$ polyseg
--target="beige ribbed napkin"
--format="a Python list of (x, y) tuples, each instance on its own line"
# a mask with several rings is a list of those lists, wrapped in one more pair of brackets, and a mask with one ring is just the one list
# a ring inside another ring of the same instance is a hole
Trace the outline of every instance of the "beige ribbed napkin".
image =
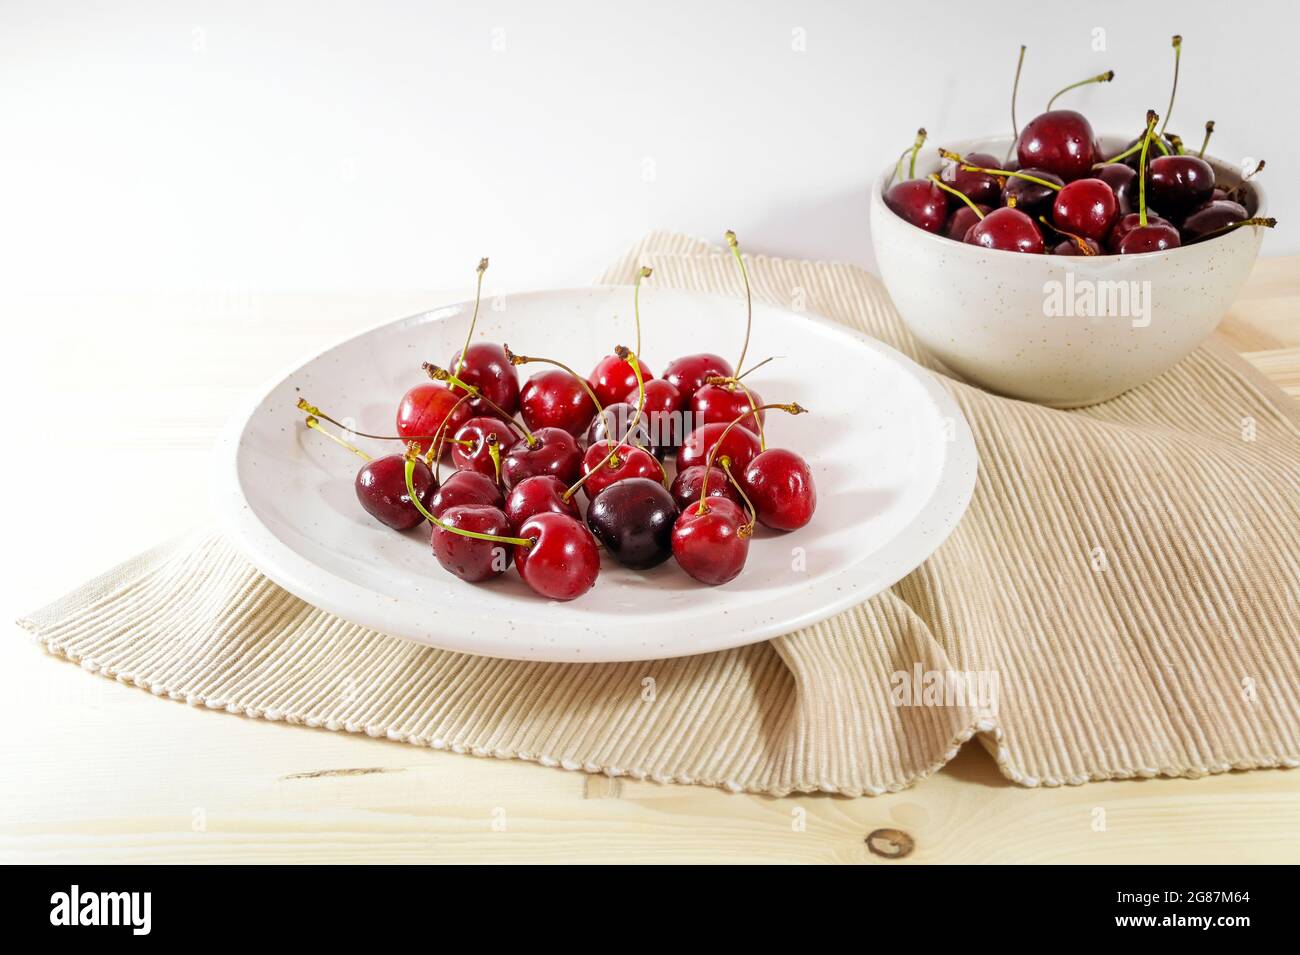
[[(1300, 421), (1294, 404), (1225, 350), (1211, 345), (1143, 388), (1094, 408), (1065, 412), (996, 397), (948, 380), (977, 437), (981, 466), (972, 507), (952, 536), (923, 566), (883, 595), (821, 624), (772, 641), (712, 655), (630, 664), (549, 664), (480, 658), (429, 649), (358, 627), (304, 603), (265, 579), (218, 535), (187, 538), (140, 556), (22, 622), (50, 652), (159, 695), (250, 716), (343, 730), (480, 755), (527, 759), (567, 768), (778, 794), (817, 790), (859, 795), (900, 789), (944, 765), (962, 742), (977, 733), (1008, 777), (1029, 787), (1133, 776), (1199, 774), (1300, 763)], [(754, 257), (749, 272), (761, 299), (806, 307), (874, 335), (934, 369), (905, 331), (879, 281), (854, 267)], [(655, 234), (612, 267), (601, 281), (630, 282), (635, 265), (651, 264), (658, 284), (739, 295), (734, 269), (722, 252), (685, 237)], [(958, 705), (901, 705), (900, 687), (950, 673), (994, 680)]]

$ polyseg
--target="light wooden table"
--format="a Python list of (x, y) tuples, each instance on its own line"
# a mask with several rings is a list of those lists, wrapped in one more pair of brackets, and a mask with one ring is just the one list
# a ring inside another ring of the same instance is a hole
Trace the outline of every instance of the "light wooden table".
[[(207, 712), (109, 682), (44, 655), (14, 626), (0, 645), (0, 727), (5, 749), (0, 771), (0, 857), (5, 861), (550, 861), (1024, 862), (1295, 861), (1300, 845), (1300, 771), (1259, 771), (1203, 779), (1114, 782), (1050, 790), (1023, 790), (1004, 780), (979, 745), (971, 744), (943, 771), (902, 794), (856, 799), (811, 796), (779, 799), (611, 779)], [(459, 290), (366, 296), (39, 297), (1, 303), (4, 316), (21, 330), (6, 367), (7, 517), (2, 609), (10, 620), (171, 533), (202, 522), (208, 446), (231, 408), (256, 385), (336, 336), (448, 299)], [(1222, 330), (1228, 341), (1294, 396), (1300, 397), (1300, 258), (1263, 260)], [(873, 855), (864, 839), (877, 828), (901, 829), (916, 842), (904, 861)]]

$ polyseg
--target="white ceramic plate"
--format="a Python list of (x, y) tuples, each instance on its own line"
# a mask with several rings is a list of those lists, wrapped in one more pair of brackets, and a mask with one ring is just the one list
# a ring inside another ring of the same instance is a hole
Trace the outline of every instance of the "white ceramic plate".
[[(446, 363), (463, 341), (472, 303), (459, 303), (384, 325), (330, 348), (285, 376), (233, 423), (219, 451), (215, 492), (224, 527), (253, 564), (295, 595), (355, 623), (429, 645), (476, 654), (555, 661), (618, 661), (689, 655), (757, 642), (820, 621), (885, 589), (919, 565), (952, 531), (970, 502), (977, 460), (970, 432), (955, 403), (931, 375), (893, 349), (826, 319), (756, 303), (750, 358), (779, 357), (746, 380), (768, 401), (798, 401), (813, 413), (794, 417), (773, 411), (768, 417), (768, 445), (793, 447), (810, 461), (818, 491), (818, 510), (809, 526), (787, 535), (758, 528), (742, 575), (715, 589), (689, 579), (671, 560), (649, 572), (633, 572), (604, 557), (599, 580), (589, 593), (568, 604), (543, 600), (527, 588), (513, 568), (489, 585), (468, 585), (445, 572), (431, 555), (428, 529), (399, 534), (377, 523), (360, 508), (353, 491), (357, 459), (305, 427), (294, 403), (300, 394), (337, 417), (354, 416), (359, 430), (391, 435), (396, 405), (406, 388), (425, 380), (420, 362)], [(633, 344), (631, 288), (593, 287), (513, 295), (481, 310), (476, 338), (508, 343), (518, 353), (554, 356), (585, 372), (617, 344)], [(734, 359), (745, 323), (743, 301), (646, 286), (641, 295), (644, 361), (656, 372), (676, 355), (708, 350)], [(398, 446), (362, 441), (370, 451), (385, 452)]]

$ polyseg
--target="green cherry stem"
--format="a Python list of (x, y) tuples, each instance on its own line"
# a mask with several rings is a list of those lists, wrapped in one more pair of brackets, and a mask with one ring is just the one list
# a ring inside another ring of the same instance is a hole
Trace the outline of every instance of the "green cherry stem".
[(305, 420), (306, 427), (317, 431), (332, 441), (366, 461), (372, 460), (370, 455), (340, 437), (335, 435), (323, 427), (316, 416), (309, 414)]
[[(308, 402), (305, 398), (299, 398), (296, 407), (310, 416), (314, 416), (329, 422), (345, 430), (350, 434), (374, 440), (397, 440), (405, 442), (415, 440), (436, 440), (439, 435), (415, 435), (411, 436), (370, 434), (356, 430), (324, 413), (317, 407)], [(463, 444), (467, 442), (458, 442)]]
[(580, 375), (569, 366), (558, 360), (532, 356), (517, 355), (510, 350), (508, 344), (504, 344), (503, 349), (508, 359), (512, 365), (518, 366), (530, 363), (539, 363), (548, 364), (563, 370), (576, 380), (593, 402), (598, 416), (603, 410), (601, 403), (585, 378)]
[(1146, 227), (1148, 223), (1145, 196), (1145, 189), (1148, 151), (1154, 130), (1159, 118), (1154, 110), (1148, 110), (1147, 117), (1147, 126), (1142, 145), (1139, 166), (1139, 222), (1141, 227)]
[(455, 443), (472, 444), (472, 442), (462, 442), (457, 439), (447, 437), (456, 410), (466, 401), (473, 397), (468, 393), (462, 395), (447, 413), (440, 424), (436, 441), (432, 441), (426, 455), (426, 464), (433, 466), (435, 482), (440, 483), (440, 469), (444, 444), (449, 440)]
[(457, 376), (463, 371), (467, 352), (471, 342), (476, 323), (480, 305), (481, 293), (484, 274), (488, 267), (489, 261), (485, 256), (480, 261), (477, 267), (477, 284), (475, 302), (470, 325), (466, 337), (464, 345), (461, 350), (459, 360), (457, 364), (456, 372)]
[(1019, 84), (1026, 52), (1026, 46), (1022, 44), (1019, 51), (1019, 55), (1013, 83), (1011, 102), (1011, 115), (1013, 130), (1011, 144), (1003, 162), (1010, 160), (1011, 151), (1015, 149), (1018, 138), (1017, 104)]
[(640, 354), (641, 350), (641, 324), (639, 314), (639, 293), (642, 279), (652, 276), (652, 269), (643, 265), (638, 271), (634, 288), (634, 318), (636, 334), (636, 354)]
[(749, 344), (752, 327), (752, 296), (746, 268), (740, 252), (736, 235), (734, 231), (728, 230), (725, 235), (731, 253), (739, 268), (745, 290), (747, 311), (747, 319), (745, 336), (740, 357), (735, 366), (737, 375), (742, 371)]
[(1196, 240), (1198, 242), (1225, 234), (1244, 226), (1258, 226), (1268, 228), (1275, 228), (1278, 220), (1273, 217), (1253, 217), (1233, 222), (1205, 234)]
[(787, 404), (777, 403), (771, 403), (760, 406), (740, 415), (731, 421), (720, 434), (710, 451), (706, 459), (704, 476), (701, 482), (700, 502), (696, 513), (702, 514), (707, 512), (706, 500), (709, 474), (709, 469), (713, 466), (718, 450), (731, 430), (752, 414), (756, 416), (758, 412), (773, 409), (783, 411), (792, 415), (808, 413), (807, 409), (795, 402)]
[(443, 530), (474, 539), (526, 547), (531, 547), (536, 543), (535, 539), (500, 536), (471, 531), (449, 525), (441, 521), (426, 509), (420, 500), (413, 481), (414, 466), (417, 455), (413, 449), (409, 449), (405, 459), (404, 470), (407, 491), (412, 503), (423, 516), (437, 527)]
[(1013, 177), (1036, 183), (1055, 191), (1060, 191), (1062, 186), (1039, 177), (1016, 170), (995, 169), (970, 165), (960, 154), (941, 148), (939, 152), (940, 157), (957, 162), (963, 170), (979, 172), (1001, 177)]
[(1115, 74), (1113, 70), (1109, 70), (1104, 73), (1096, 75), (1069, 85), (1057, 92), (1047, 103), (1046, 110), (1050, 111), (1055, 101), (1063, 94), (1074, 89), (1087, 85), (1097, 83), (1105, 83), (1113, 80)]
[(1181, 35), (1174, 35), (1170, 41), (1175, 53), (1174, 75), (1169, 103), (1163, 124), (1159, 135), (1163, 136), (1168, 125), (1174, 105), (1178, 86), (1182, 39)]
[(938, 173), (932, 173), (928, 178), (932, 181), (942, 190), (957, 197), (969, 207), (981, 221), (985, 215), (979, 210), (978, 206), (963, 193), (949, 186), (942, 182)]
[(917, 156), (928, 136), (926, 129), (922, 127), (918, 130), (916, 138), (911, 149), (908, 174), (910, 178), (915, 178), (915, 169)]
[(1205, 153), (1212, 135), (1215, 129), (1215, 121), (1210, 120), (1205, 123), (1205, 131), (1202, 145), (1198, 153), (1198, 158), (1204, 158)]

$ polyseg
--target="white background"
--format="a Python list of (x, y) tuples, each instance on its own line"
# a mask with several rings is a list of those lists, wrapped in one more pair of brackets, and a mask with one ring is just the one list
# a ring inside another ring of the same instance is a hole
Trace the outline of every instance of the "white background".
[(675, 3), (215, 2), (0, 2), (0, 277), (11, 291), (187, 290), (237, 293), (273, 290), (392, 290), (465, 286), (480, 255), (492, 256), (494, 282), (511, 289), (585, 283), (614, 255), (650, 228), (671, 228), (715, 239), (735, 227), (748, 250), (871, 264), (866, 198), (869, 181), (925, 124), (935, 143), (1008, 130), (1009, 92), (1018, 44), (1029, 45), (1021, 101), (1022, 124), (1060, 86), (1111, 67), (1115, 83), (1069, 93), (1068, 105), (1087, 111), (1099, 132), (1139, 131), (1146, 107), (1165, 112), (1172, 65), (1170, 34), (1185, 36), (1182, 79), (1172, 127), (1197, 144), (1205, 118), (1219, 124), (1212, 152), (1225, 158), (1264, 157), (1278, 231), (1266, 240), (1265, 255), (1300, 251), (1294, 171), (1300, 136), (1294, 110), (1297, 18), (1291, 3), (849, 3), (845, 2)]

